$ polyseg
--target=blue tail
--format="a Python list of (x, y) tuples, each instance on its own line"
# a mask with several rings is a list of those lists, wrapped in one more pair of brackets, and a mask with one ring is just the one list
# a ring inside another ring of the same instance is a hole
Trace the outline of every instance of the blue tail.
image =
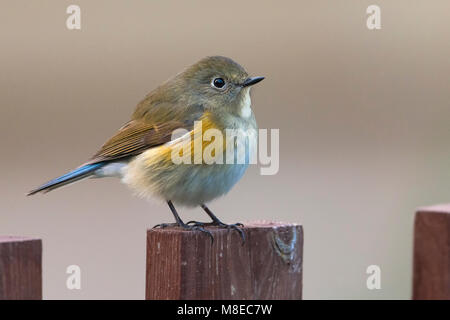
[(93, 174), (95, 170), (101, 167), (106, 163), (100, 161), (99, 163), (89, 164), (85, 165), (59, 177), (52, 180), (33, 190), (28, 193), (28, 195), (32, 195), (41, 192), (48, 192), (52, 190), (77, 181), (85, 178)]

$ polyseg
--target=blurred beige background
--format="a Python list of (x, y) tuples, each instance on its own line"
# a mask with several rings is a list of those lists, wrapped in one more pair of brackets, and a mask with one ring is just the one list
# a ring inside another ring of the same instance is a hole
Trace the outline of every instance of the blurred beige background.
[[(450, 23), (448, 17), (450, 5), (447, 1), (233, 1), (11, 1), (0, 2), (0, 103), (1, 165), (0, 234), (43, 237), (44, 243), (44, 297), (51, 299), (103, 298), (108, 299), (142, 299), (144, 295), (145, 235), (147, 227), (173, 218), (165, 204), (137, 199), (116, 179), (88, 180), (43, 196), (24, 197), (28, 190), (79, 165), (127, 120), (136, 104), (153, 88), (188, 65), (205, 56), (218, 54), (232, 57), (254, 75), (264, 75), (267, 79), (253, 89), (253, 105), (260, 128), (280, 128), (280, 172), (274, 176), (261, 176), (257, 167), (252, 168), (228, 196), (211, 204), (211, 208), (227, 222), (267, 219), (303, 223), (305, 230), (304, 276), (304, 298), (326, 298), (409, 299), (411, 291), (412, 226), (415, 207), (450, 201)], [(82, 30), (70, 32), (66, 27), (66, 9), (71, 3), (81, 6)], [(381, 7), (382, 30), (371, 31), (366, 28), (366, 6), (376, 3)], [(82, 290), (66, 290), (66, 266), (78, 264), (82, 270)], [(380, 265), (382, 271), (381, 290), (366, 289), (366, 267), (372, 264)], [(204, 219), (206, 215), (199, 210), (179, 210), (184, 218)]]

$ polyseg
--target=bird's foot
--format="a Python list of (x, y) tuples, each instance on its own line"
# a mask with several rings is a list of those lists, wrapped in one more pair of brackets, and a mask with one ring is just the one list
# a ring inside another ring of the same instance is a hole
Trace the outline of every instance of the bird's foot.
[(211, 232), (203, 228), (203, 225), (197, 225), (195, 224), (191, 225), (188, 223), (162, 223), (154, 226), (153, 228), (159, 228), (163, 229), (169, 227), (179, 227), (183, 229), (183, 230), (192, 231), (199, 231), (205, 233), (211, 238), (211, 242), (214, 242), (214, 238)]
[(222, 228), (236, 230), (239, 234), (242, 240), (242, 244), (244, 244), (246, 239), (245, 234), (242, 228), (245, 226), (241, 223), (230, 224), (226, 224), (220, 221), (204, 222), (194, 221), (190, 221), (185, 224), (195, 227), (216, 226)]
[(175, 227), (180, 225), (177, 223), (160, 223), (162, 224), (158, 224), (154, 226), (153, 225), (153, 229), (158, 228), (165, 229), (163, 228), (171, 227)]

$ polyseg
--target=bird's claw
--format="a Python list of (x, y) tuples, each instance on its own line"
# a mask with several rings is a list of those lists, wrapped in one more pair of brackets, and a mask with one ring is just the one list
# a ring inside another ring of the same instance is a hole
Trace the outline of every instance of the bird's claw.
[(222, 227), (229, 229), (231, 229), (236, 230), (239, 234), (242, 240), (242, 245), (244, 245), (246, 240), (244, 230), (243, 232), (242, 227), (245, 226), (241, 223), (229, 224), (223, 224), (222, 222)]
[(201, 222), (192, 220), (186, 223), (187, 225), (198, 226), (202, 227), (212, 225), (212, 223), (208, 222)]
[(239, 234), (242, 239), (242, 244), (244, 244), (246, 240), (244, 231), (242, 230), (243, 224), (241, 223), (230, 224), (226, 224), (221, 222), (204, 222), (194, 221), (190, 221), (185, 224), (190, 225), (194, 227), (215, 226), (223, 228), (236, 230)]
[(153, 225), (153, 229), (158, 228), (165, 229), (163, 228), (171, 227), (175, 227), (180, 225), (177, 223), (161, 223), (159, 224), (158, 224), (154, 226)]
[(215, 242), (214, 241), (214, 238), (211, 232), (205, 229), (201, 226), (198, 225), (188, 226), (187, 223), (185, 227), (182, 227), (186, 230), (195, 230), (200, 231), (207, 234), (211, 239), (211, 243)]

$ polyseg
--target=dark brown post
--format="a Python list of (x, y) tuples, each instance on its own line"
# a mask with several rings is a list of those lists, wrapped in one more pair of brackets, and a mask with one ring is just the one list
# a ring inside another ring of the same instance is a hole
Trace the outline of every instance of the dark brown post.
[(413, 291), (413, 299), (450, 299), (450, 205), (440, 205), (421, 209), (416, 214), (415, 220), (414, 241)]
[(266, 222), (253, 222), (245, 224), (246, 241), (243, 246), (241, 236), (235, 231), (213, 227), (206, 228), (214, 235), (214, 242), (205, 234), (199, 231), (185, 231), (178, 228), (154, 229), (148, 230), (147, 235), (146, 299), (302, 299), (302, 272), (303, 230), (301, 225)]
[(27, 299), (32, 300), (42, 299), (42, 262), (41, 258), (42, 250), (42, 244), (40, 239), (36, 239), (23, 237), (14, 237), (0, 236), (0, 300), (11, 299)]

